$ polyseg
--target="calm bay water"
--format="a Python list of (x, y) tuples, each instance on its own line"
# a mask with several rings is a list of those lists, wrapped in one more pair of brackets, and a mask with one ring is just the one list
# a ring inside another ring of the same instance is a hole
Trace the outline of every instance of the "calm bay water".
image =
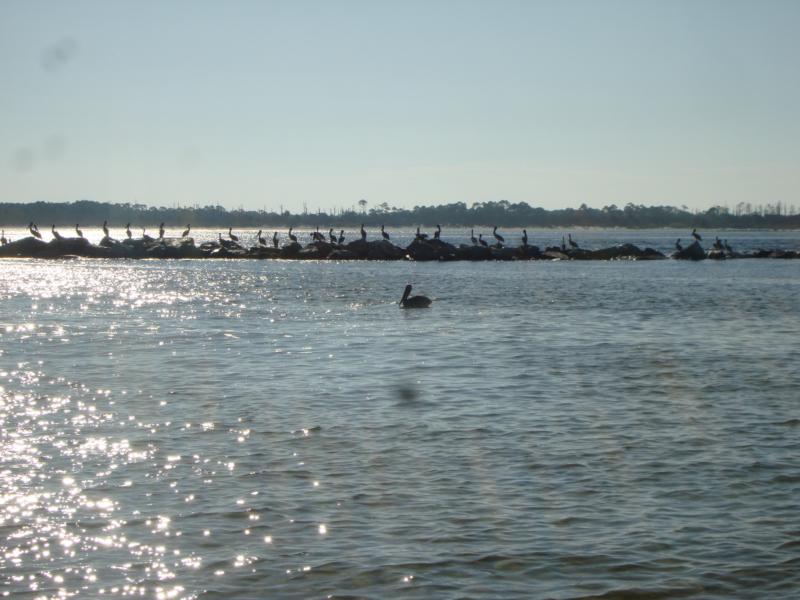
[[(0, 490), (0, 593), (18, 598), (95, 597), (200, 598), (794, 598), (800, 586), (800, 318), (800, 261), (746, 260), (716, 262), (334, 263), (267, 261), (2, 261), (0, 265)], [(396, 303), (406, 282), (435, 300), (431, 310), (400, 311)], [(793, 247), (795, 234), (744, 234), (753, 246)], [(672, 244), (674, 231), (642, 242)]]

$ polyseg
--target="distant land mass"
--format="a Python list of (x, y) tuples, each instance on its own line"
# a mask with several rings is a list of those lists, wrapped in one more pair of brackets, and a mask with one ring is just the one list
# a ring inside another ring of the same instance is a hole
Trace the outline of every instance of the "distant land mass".
[(722, 206), (715, 206), (704, 211), (690, 211), (686, 207), (627, 205), (621, 208), (613, 204), (593, 209), (583, 203), (579, 208), (547, 209), (531, 206), (525, 202), (513, 203), (505, 200), (474, 203), (470, 206), (463, 202), (429, 206), (416, 206), (410, 209), (392, 207), (385, 203), (371, 207), (361, 200), (359, 209), (344, 209), (327, 213), (322, 211), (298, 213), (235, 209), (229, 210), (219, 205), (184, 207), (159, 207), (128, 203), (118, 204), (84, 200), (69, 202), (0, 203), (0, 226), (25, 226), (32, 221), (44, 226), (79, 224), (98, 227), (104, 220), (116, 227), (131, 222), (135, 226), (165, 224), (170, 228), (190, 224), (194, 227), (234, 227), (287, 226), (352, 227), (359, 225), (405, 227), (440, 224), (450, 226), (496, 225), (502, 227), (556, 227), (685, 228), (690, 227), (724, 229), (800, 229), (800, 218), (793, 206), (788, 209), (780, 203), (754, 206), (740, 202), (733, 210)]

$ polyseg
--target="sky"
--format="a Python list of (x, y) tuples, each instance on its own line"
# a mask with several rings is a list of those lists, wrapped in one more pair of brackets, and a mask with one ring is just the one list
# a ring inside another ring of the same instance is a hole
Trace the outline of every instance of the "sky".
[(0, 202), (91, 200), (160, 206), (220, 204), (228, 208), (309, 211), (351, 208), (360, 200), (397, 207), (505, 199), (548, 208), (636, 204), (686, 206), (697, 209), (743, 202), (800, 204), (800, 5), (798, 1), (677, 0), (507, 1), (310, 1), (0, 0)]

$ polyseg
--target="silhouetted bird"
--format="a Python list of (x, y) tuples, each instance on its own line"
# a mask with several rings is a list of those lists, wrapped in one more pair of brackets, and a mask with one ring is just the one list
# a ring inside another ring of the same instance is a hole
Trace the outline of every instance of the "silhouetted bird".
[(362, 241), (366, 241), (367, 235), (367, 233), (364, 228), (364, 224), (362, 222), (361, 226), (360, 231)]
[(79, 224), (76, 224), (75, 228), (76, 234), (77, 232), (78, 237), (82, 238), (84, 237), (83, 233), (79, 228)]
[(186, 228), (182, 233), (182, 238), (185, 238), (189, 236), (191, 229), (190, 223), (189, 225), (188, 223)]
[(702, 241), (702, 237), (697, 233), (696, 229), (697, 228), (693, 229), (691, 234), (694, 239), (698, 241)]
[(5, 245), (9, 242), (8, 241), (4, 234), (4, 230), (3, 229), (1, 233), (0, 231), (0, 245)]
[(723, 242), (723, 246), (726, 251), (730, 253), (733, 253), (732, 247), (728, 245), (727, 240), (724, 240)]
[(142, 240), (146, 242), (150, 242), (154, 241), (154, 238), (146, 234), (146, 228), (142, 228)]
[(680, 242), (681, 242), (680, 238), (679, 238), (676, 240), (675, 247), (677, 251), (682, 251), (683, 249), (683, 248)]
[(713, 248), (718, 250), (722, 250), (723, 246), (722, 242), (718, 236), (716, 236), (713, 244)]
[(232, 233), (232, 227), (229, 227), (229, 229), (228, 236), (231, 241), (237, 242), (239, 241), (239, 237)]
[(497, 242), (501, 244), (503, 244), (505, 240), (504, 241), (504, 237), (497, 233), (497, 226), (494, 226), (493, 233), (493, 235)]
[(102, 226), (102, 229), (105, 237), (108, 237), (109, 235), (109, 230), (107, 226), (107, 221), (104, 220), (104, 222)]
[(158, 239), (163, 239), (164, 237), (165, 231), (164, 226), (164, 222), (162, 222), (159, 227), (159, 234)]
[(522, 242), (523, 247), (527, 247), (528, 243), (528, 237), (527, 233), (525, 229), (523, 229)]
[(338, 240), (338, 244), (341, 245), (343, 244), (345, 240), (344, 232), (343, 228), (340, 232)]
[(562, 236), (561, 247), (562, 252), (565, 252), (566, 250), (566, 244), (564, 236)]
[(257, 234), (257, 240), (260, 245), (264, 245), (264, 246), (268, 245), (266, 240), (262, 235), (262, 230), (260, 229)]
[(292, 233), (293, 228), (291, 227), (290, 227), (288, 232), (288, 236), (291, 241), (295, 243), (297, 243), (298, 240), (297, 236)]
[(482, 234), (479, 234), (478, 242), (481, 246), (486, 247), (488, 247), (488, 243), (482, 238)]
[(381, 225), (381, 234), (383, 239), (388, 241), (390, 240), (390, 236), (386, 231), (385, 233), (384, 225)]
[(130, 227), (130, 223), (127, 223), (126, 226), (126, 234), (128, 239), (131, 239), (132, 237), (132, 233)]
[(34, 237), (38, 239), (42, 239), (41, 233), (39, 232), (38, 228), (34, 222), (30, 222), (29, 226), (28, 227), (30, 232)]
[(52, 236), (53, 234), (54, 239), (59, 240), (59, 241), (63, 239), (63, 237), (60, 233), (55, 230), (55, 228), (54, 223), (51, 228)]
[(337, 242), (337, 238), (335, 234), (334, 233), (332, 228), (330, 228), (328, 234), (329, 240), (331, 244), (336, 244)]
[(399, 304), (401, 308), (426, 308), (430, 306), (431, 300), (424, 296), (417, 296), (409, 297), (412, 287), (409, 283), (405, 289), (401, 300)]
[(428, 238), (428, 235), (425, 233), (421, 233), (420, 231), (420, 227), (417, 227), (416, 234), (416, 239), (419, 240), (424, 240)]
[(274, 248), (278, 248), (279, 244), (278, 232), (276, 231), (275, 231), (272, 238), (273, 246)]
[(478, 240), (474, 235), (474, 229), (471, 229), (471, 241), (473, 245), (478, 245)]
[(437, 229), (434, 233), (434, 239), (438, 240), (439, 238), (440, 240), (441, 228), (439, 224), (437, 224), (436, 227)]
[(579, 247), (578, 243), (574, 241), (571, 237), (571, 234), (568, 234), (568, 242), (571, 248), (578, 249)]

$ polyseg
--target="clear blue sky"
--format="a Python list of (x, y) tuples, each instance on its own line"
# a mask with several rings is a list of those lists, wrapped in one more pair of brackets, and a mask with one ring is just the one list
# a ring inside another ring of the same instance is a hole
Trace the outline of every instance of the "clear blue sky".
[(228, 207), (310, 209), (352, 206), (360, 199), (398, 206), (507, 199), (547, 207), (640, 203), (705, 208), (716, 204), (800, 202), (800, 1), (574, 1), (570, 2), (368, 1), (71, 1), (1, 0), (0, 5), (0, 201), (68, 201), (79, 199), (161, 205), (221, 204)]

